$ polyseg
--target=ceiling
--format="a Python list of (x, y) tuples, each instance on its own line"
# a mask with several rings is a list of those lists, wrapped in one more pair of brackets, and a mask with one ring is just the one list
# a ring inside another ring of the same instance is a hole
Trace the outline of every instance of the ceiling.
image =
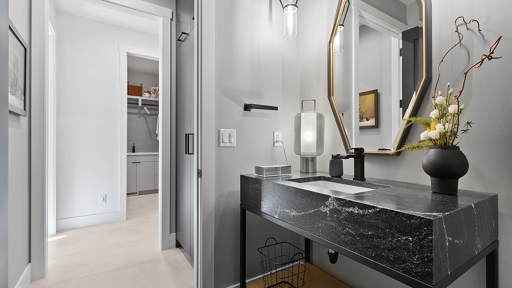
[(132, 29), (152, 34), (159, 34), (159, 24), (158, 17), (145, 13), (100, 0), (53, 0), (58, 10), (72, 14), (77, 16)]
[(128, 56), (128, 62), (127, 60), (128, 67), (128, 71), (133, 71), (148, 74), (157, 74), (158, 76), (159, 67), (159, 63), (158, 61), (132, 56)]

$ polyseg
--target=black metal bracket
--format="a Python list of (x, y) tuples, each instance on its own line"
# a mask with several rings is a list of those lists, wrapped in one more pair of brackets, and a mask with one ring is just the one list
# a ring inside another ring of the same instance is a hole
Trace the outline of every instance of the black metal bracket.
[(250, 111), (253, 109), (265, 110), (269, 110), (278, 111), (278, 107), (276, 106), (261, 105), (257, 104), (244, 104), (244, 111)]
[(177, 39), (177, 41), (181, 42), (185, 42), (184, 41), (189, 34), (184, 32), (181, 32), (181, 33)]

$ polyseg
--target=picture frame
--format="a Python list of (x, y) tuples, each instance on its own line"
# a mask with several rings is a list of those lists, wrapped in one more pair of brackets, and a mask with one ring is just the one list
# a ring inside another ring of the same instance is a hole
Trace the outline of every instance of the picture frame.
[(359, 129), (366, 129), (379, 128), (379, 124), (378, 93), (378, 89), (374, 89), (376, 90), (372, 90), (359, 93)]
[(8, 71), (9, 83), (8, 87), (9, 107), (9, 111), (24, 117), (27, 117), (28, 97), (27, 81), (28, 75), (28, 47), (27, 43), (23, 38), (12, 22), (10, 20), (9, 29), (9, 46), (8, 50), (9, 56)]

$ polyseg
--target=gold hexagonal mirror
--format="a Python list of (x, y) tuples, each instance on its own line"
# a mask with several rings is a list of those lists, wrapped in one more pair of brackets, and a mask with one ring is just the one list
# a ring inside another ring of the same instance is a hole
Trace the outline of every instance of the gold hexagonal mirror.
[(350, 0), (340, 0), (338, 6), (329, 41), (328, 70), (328, 97), (346, 152), (352, 152), (354, 147), (363, 147), (366, 154), (392, 155), (404, 145), (410, 130), (405, 119), (416, 116), (431, 81), (431, 0), (359, 0), (356, 5), (350, 5)]

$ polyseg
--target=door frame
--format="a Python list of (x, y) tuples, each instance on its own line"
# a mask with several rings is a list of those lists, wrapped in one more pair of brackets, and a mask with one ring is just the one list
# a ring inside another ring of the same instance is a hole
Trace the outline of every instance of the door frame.
[[(46, 277), (48, 265), (47, 243), (48, 233), (48, 208), (47, 204), (48, 196), (46, 175), (47, 171), (47, 160), (45, 156), (48, 148), (45, 141), (46, 133), (45, 124), (47, 109), (45, 105), (48, 99), (48, 79), (46, 73), (48, 65), (49, 15), (49, 0), (33, 1), (31, 9), (32, 17), (31, 25), (32, 33), (32, 47), (42, 47), (31, 51), (32, 65), (31, 73), (32, 77), (32, 91), (43, 91), (36, 97), (32, 97), (32, 114), (30, 134), (31, 138), (31, 155), (30, 159), (31, 167), (31, 247), (32, 281)], [(176, 181), (174, 173), (176, 165), (175, 159), (176, 147), (175, 134), (176, 130), (175, 121), (175, 84), (175, 45), (171, 38), (175, 33), (175, 24), (173, 20), (173, 10), (143, 1), (137, 0), (102, 0), (108, 2), (154, 15), (160, 18), (160, 69), (159, 82), (163, 84), (160, 88), (160, 114), (162, 126), (166, 123), (170, 123), (166, 132), (160, 128), (159, 156), (161, 160), (159, 164), (159, 245), (162, 250), (174, 247), (176, 241), (172, 241), (171, 231), (175, 231), (174, 215), (171, 216), (171, 202), (174, 203)], [(162, 81), (167, 78), (171, 81)], [(126, 151), (125, 147), (122, 151)]]

